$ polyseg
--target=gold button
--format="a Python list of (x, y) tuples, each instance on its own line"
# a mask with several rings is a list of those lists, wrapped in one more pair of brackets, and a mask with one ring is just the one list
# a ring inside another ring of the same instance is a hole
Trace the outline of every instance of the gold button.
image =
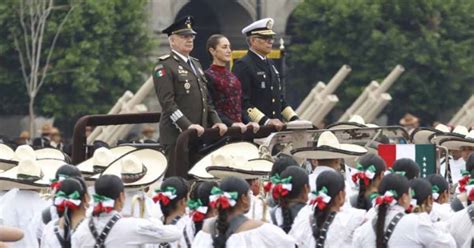
[(275, 102), (275, 98), (273, 98), (272, 100), (273, 104)]
[(276, 113), (275, 111), (272, 112), (274, 116)]

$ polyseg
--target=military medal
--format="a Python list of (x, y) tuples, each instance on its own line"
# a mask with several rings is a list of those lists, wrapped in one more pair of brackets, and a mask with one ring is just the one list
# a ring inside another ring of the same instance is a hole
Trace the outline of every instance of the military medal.
[(187, 81), (184, 85), (184, 87), (186, 91), (186, 92), (188, 95), (190, 91), (188, 90), (191, 88), (191, 84), (188, 82)]

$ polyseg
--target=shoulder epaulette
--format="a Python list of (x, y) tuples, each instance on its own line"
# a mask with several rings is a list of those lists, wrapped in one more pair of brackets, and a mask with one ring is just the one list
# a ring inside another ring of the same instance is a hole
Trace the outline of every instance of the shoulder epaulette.
[(167, 55), (164, 55), (160, 57), (159, 58), (160, 62), (161, 61), (168, 59), (170, 56), (170, 54), (165, 54)]

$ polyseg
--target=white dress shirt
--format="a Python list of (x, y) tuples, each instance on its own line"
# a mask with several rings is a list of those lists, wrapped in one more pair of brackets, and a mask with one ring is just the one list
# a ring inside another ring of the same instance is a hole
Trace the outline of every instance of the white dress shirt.
[[(182, 234), (174, 225), (164, 225), (159, 221), (155, 219), (142, 219), (131, 217), (121, 217), (115, 224), (110, 231), (104, 243), (105, 247), (140, 247), (145, 244), (156, 244), (164, 242), (172, 242), (178, 240)], [(71, 237), (72, 247), (94, 247), (96, 241), (89, 228), (89, 224), (90, 218), (93, 218), (96, 229), (99, 235), (112, 216), (118, 213), (117, 211), (113, 211), (106, 214), (102, 214), (98, 217), (89, 217), (83, 220)]]
[[(389, 248), (422, 247), (427, 247), (434, 248), (438, 247), (443, 248), (456, 247), (453, 237), (449, 233), (444, 233), (440, 230), (434, 227), (428, 214), (424, 213), (419, 214), (406, 214), (400, 219), (393, 232), (387, 244)], [(376, 247), (376, 237), (373, 225), (372, 219), (368, 219), (363, 225), (355, 230), (353, 241), (353, 247), (360, 248)], [(386, 230), (391, 220), (397, 213), (404, 212), (404, 208), (396, 204), (387, 211), (384, 230)]]
[[(361, 210), (353, 208), (349, 209), (344, 209), (337, 213), (328, 229), (324, 245), (327, 248), (346, 248), (352, 247), (352, 239), (354, 230), (362, 224), (365, 220), (365, 210)], [(308, 205), (301, 210), (295, 219), (292, 228), (289, 233), (297, 242), (298, 248), (312, 247), (310, 248), (316, 247), (316, 245), (310, 221), (313, 215), (313, 206)]]
[[(288, 235), (280, 228), (276, 226), (271, 224), (265, 223), (257, 228), (232, 234), (227, 240), (226, 245), (227, 248), (253, 248), (257, 247), (286, 248), (290, 248), (295, 247), (295, 241), (292, 237)], [(213, 248), (213, 240), (210, 234), (202, 230), (195, 237), (193, 242), (192, 247), (207, 248)]]
[[(472, 240), (474, 237), (474, 226), (467, 211), (469, 209), (464, 207), (464, 209), (454, 213), (448, 221), (449, 231), (454, 238), (456, 242), (458, 248), (470, 248)], [(469, 207), (474, 208), (474, 206), (472, 205)]]

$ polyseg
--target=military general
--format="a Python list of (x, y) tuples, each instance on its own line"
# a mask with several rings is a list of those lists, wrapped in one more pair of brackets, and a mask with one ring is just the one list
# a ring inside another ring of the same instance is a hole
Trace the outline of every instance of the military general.
[(261, 125), (272, 125), (279, 129), (283, 127), (282, 120), (291, 121), (298, 119), (297, 115), (291, 107), (287, 103), (283, 94), (280, 73), (276, 68), (274, 62), (266, 56), (272, 51), (272, 46), (274, 41), (275, 33), (272, 29), (273, 23), (273, 18), (265, 18), (252, 23), (244, 28), (241, 32), (246, 35), (249, 48), (247, 55), (236, 62), (233, 68), (233, 72), (239, 79), (242, 85), (242, 94), (243, 92), (242, 103), (243, 111), (247, 113), (251, 121), (257, 122)]
[(193, 19), (190, 15), (180, 19), (162, 31), (163, 33), (167, 34), (171, 50), (170, 53), (160, 57), (158, 62), (153, 71), (153, 77), (155, 89), (159, 102), (162, 108), (162, 113), (159, 126), (159, 140), (161, 144), (165, 146), (165, 153), (168, 159), (168, 167), (166, 176), (170, 176), (179, 175), (183, 176), (187, 175), (187, 168), (175, 168), (179, 165), (173, 165), (176, 141), (179, 134), (183, 131), (189, 129), (195, 129), (200, 137), (204, 131), (204, 128), (210, 127), (219, 128), (221, 135), (227, 131), (227, 127), (222, 122), (213, 107), (208, 101), (206, 82), (206, 78), (198, 60), (190, 56), (194, 44), (193, 43), (196, 33), (193, 29)]

